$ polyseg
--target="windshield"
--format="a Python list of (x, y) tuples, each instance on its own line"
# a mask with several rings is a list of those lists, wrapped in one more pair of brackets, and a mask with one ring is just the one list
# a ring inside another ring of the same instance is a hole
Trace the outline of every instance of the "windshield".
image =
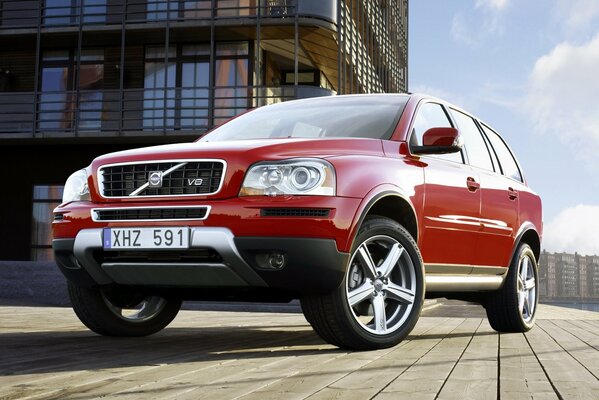
[(203, 137), (200, 141), (219, 141), (276, 138), (316, 138), (345, 137), (390, 139), (408, 99), (406, 95), (373, 95), (371, 96), (340, 96), (317, 98), (281, 103), (262, 107), (242, 115), (222, 125)]

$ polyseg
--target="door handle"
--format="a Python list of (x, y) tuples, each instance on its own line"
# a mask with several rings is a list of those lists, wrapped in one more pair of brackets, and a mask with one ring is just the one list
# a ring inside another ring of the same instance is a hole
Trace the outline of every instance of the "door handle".
[(514, 200), (517, 199), (518, 195), (518, 192), (513, 189), (514, 188), (509, 187), (508, 190), (508, 196), (510, 200)]
[(474, 178), (470, 177), (468, 177), (467, 180), (467, 186), (469, 191), (473, 192), (477, 191), (480, 187), (480, 183), (476, 182)]

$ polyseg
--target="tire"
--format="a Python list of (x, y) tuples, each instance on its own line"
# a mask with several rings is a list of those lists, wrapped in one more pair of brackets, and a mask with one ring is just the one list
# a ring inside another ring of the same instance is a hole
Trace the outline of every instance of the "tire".
[[(104, 287), (86, 288), (78, 287), (69, 281), (68, 286), (69, 296), (75, 313), (82, 323), (91, 330), (101, 335), (120, 337), (139, 337), (153, 334), (163, 329), (175, 318), (181, 307), (182, 300), (165, 299), (155, 296), (145, 296), (139, 293), (134, 293), (119, 287)], [(128, 311), (133, 308), (133, 313)]]
[(499, 332), (527, 332), (534, 326), (539, 295), (536, 286), (538, 279), (538, 267), (534, 253), (528, 244), (522, 243), (518, 247), (511, 262), (506, 279), (502, 288), (489, 294), (485, 304), (486, 311), (489, 322), (493, 329)]
[(409, 233), (399, 223), (387, 218), (375, 216), (366, 218), (357, 235), (345, 276), (341, 285), (329, 294), (304, 296), (301, 300), (302, 309), (307, 320), (322, 339), (338, 347), (356, 350), (370, 350), (395, 346), (409, 334), (418, 320), (424, 299), (424, 272), (422, 259), (416, 243)]

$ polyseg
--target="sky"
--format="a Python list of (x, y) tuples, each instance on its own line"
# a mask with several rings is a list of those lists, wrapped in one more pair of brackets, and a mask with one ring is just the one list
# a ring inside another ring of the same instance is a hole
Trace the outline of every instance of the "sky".
[(554, 252), (578, 252), (582, 254), (599, 254), (599, 0), (410, 0), (408, 88), (410, 92), (422, 92), (447, 100), (479, 117), (497, 130), (508, 141), (520, 162), (529, 185), (542, 196), (544, 226), (543, 249)]

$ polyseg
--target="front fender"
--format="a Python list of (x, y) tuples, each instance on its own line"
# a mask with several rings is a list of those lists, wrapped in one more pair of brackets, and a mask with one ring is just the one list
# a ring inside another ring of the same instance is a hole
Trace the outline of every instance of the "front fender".
[[(411, 211), (416, 219), (416, 228), (418, 233), (419, 220), (417, 216), (416, 209), (412, 201), (405, 191), (399, 187), (391, 184), (382, 184), (369, 191), (361, 202), (357, 210), (350, 227), (349, 238), (345, 251), (350, 252), (354, 244), (359, 228), (371, 209), (377, 202), (386, 197), (391, 196), (397, 197), (409, 205)], [(415, 240), (419, 240), (416, 236)]]

